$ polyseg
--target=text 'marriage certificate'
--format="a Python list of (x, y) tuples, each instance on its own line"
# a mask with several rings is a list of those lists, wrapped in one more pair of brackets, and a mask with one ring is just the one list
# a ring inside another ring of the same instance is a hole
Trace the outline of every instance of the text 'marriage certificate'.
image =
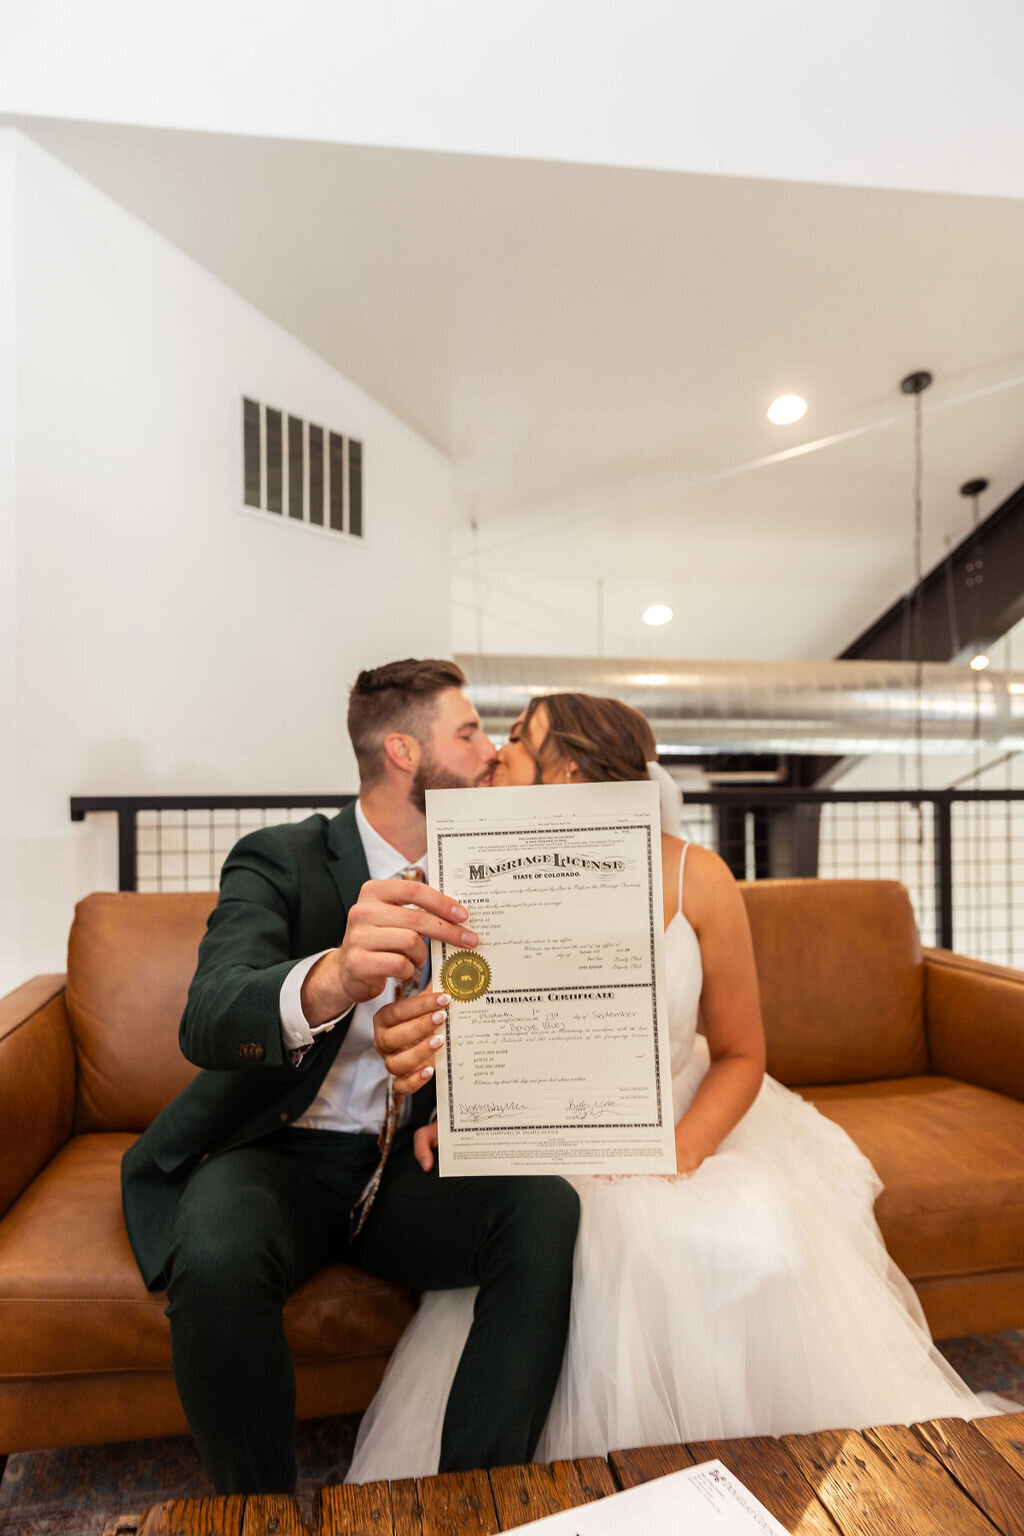
[(432, 791), (427, 794), (429, 882), (465, 907), (480, 945), (472, 952), (436, 942), (432, 946), (433, 986), (451, 994), (446, 1046), (436, 1061), (441, 1176), (525, 1173), (631, 1174), (675, 1172), (670, 1053), (664, 1006), (661, 841), (658, 789), (648, 781), (627, 783)]

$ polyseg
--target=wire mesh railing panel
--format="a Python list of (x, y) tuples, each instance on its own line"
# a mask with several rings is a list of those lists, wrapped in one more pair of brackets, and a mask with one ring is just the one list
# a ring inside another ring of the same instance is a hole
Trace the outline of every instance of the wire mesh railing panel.
[(952, 804), (953, 928), (957, 950), (977, 959), (1020, 968), (1024, 963), (1024, 804), (1019, 801), (977, 801)]
[(337, 813), (337, 805), (303, 806), (252, 806), (212, 809), (139, 809), (136, 814), (136, 888), (140, 891), (205, 891), (218, 889), (222, 865), (234, 845), (247, 833), (268, 825), (301, 821), (318, 812), (329, 817)]
[[(680, 830), (686, 839), (718, 851), (738, 879), (809, 877), (898, 880), (908, 889), (924, 944), (945, 944), (977, 959), (1024, 967), (1024, 790), (945, 790), (906, 795), (898, 791), (857, 792), (782, 790), (704, 791), (686, 794)], [(226, 797), (81, 798), (70, 802), (73, 820), (89, 814), (117, 814), (119, 886), (123, 891), (201, 891), (217, 889), (222, 864), (239, 837), (262, 826), (303, 820), (317, 812), (331, 818), (352, 795)]]
[(715, 824), (714, 812), (710, 806), (690, 803), (684, 799), (680, 828), (680, 836), (686, 840), (711, 849), (716, 849)]
[(929, 946), (939, 942), (936, 901), (934, 805), (926, 803), (861, 801), (824, 804), (821, 810), (818, 875), (823, 878), (867, 878), (896, 880), (904, 885), (910, 896), (922, 942)]

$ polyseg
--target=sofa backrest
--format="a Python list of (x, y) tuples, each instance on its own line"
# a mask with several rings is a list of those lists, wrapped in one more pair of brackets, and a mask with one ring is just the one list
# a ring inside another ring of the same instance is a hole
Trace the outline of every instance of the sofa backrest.
[(914, 1075), (930, 1071), (924, 1020), (924, 965), (914, 915), (906, 889), (896, 881), (872, 880), (795, 879), (758, 881), (742, 886), (753, 937), (768, 1048), (767, 1072), (788, 1086), (861, 1081)]
[(208, 915), (216, 900), (216, 892), (191, 893), (96, 893), (79, 902), (69, 937), (67, 999), (69, 1017), (78, 1057), (78, 1087), (75, 1123), (76, 1131), (142, 1130), (193, 1077), (197, 1069), (184, 1059), (178, 1045), (178, 1026)]
[[(929, 1071), (923, 1015), (923, 960), (913, 913), (905, 888), (888, 880), (766, 880), (741, 886), (751, 924), (768, 1045), (768, 1071), (781, 1082), (794, 1086), (899, 1077)], [(197, 1071), (180, 1054), (177, 1032), (200, 941), (217, 893), (93, 894), (78, 904), (69, 939), (67, 1008), (78, 1056), (77, 1131), (142, 1130)]]

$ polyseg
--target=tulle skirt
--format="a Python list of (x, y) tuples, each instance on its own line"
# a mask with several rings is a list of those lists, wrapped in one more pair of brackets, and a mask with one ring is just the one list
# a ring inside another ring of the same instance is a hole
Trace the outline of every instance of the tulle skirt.
[[(870, 1164), (842, 1129), (772, 1079), (766, 1079), (753, 1107), (715, 1153), (690, 1178), (572, 1178), (581, 1198), (570, 1327), (564, 1365), (535, 1459), (542, 1462), (643, 1445), (913, 1421), (942, 1416), (974, 1417), (989, 1413), (933, 1346), (916, 1294), (888, 1257), (872, 1212), (881, 1185)], [(429, 1293), (396, 1349), (380, 1389), (361, 1426), (349, 1480), (357, 1482), (436, 1473), (447, 1394), (472, 1320), (475, 1289)]]

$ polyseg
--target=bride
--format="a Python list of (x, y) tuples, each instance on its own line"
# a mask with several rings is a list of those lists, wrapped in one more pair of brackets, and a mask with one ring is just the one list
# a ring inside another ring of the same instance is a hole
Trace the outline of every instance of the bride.
[[(765, 1051), (752, 946), (742, 898), (729, 870), (715, 854), (664, 831), (663, 836), (665, 968), (671, 1041), (677, 1175), (571, 1178), (582, 1200), (569, 1333), (563, 1369), (534, 1459), (546, 1462), (639, 1445), (806, 1431), (989, 1413), (934, 1348), (916, 1294), (888, 1257), (872, 1211), (881, 1186), (873, 1168), (843, 1130), (764, 1073)], [(358, 1482), (436, 1473), (445, 1401), (471, 1321), (475, 1290), (429, 1292), (394, 1353), (376, 1398), (362, 1421), (348, 1480)], [(495, 785), (519, 785), (639, 779), (659, 775), (652, 732), (645, 718), (618, 700), (565, 693), (533, 700), (500, 753)], [(427, 1018), (416, 1032), (405, 1030), (389, 1062), (399, 1088), (412, 1092), (433, 1055), (424, 1037), (437, 1028)], [(417, 1157), (429, 1170), (437, 1140), (436, 1124), (417, 1131)]]

